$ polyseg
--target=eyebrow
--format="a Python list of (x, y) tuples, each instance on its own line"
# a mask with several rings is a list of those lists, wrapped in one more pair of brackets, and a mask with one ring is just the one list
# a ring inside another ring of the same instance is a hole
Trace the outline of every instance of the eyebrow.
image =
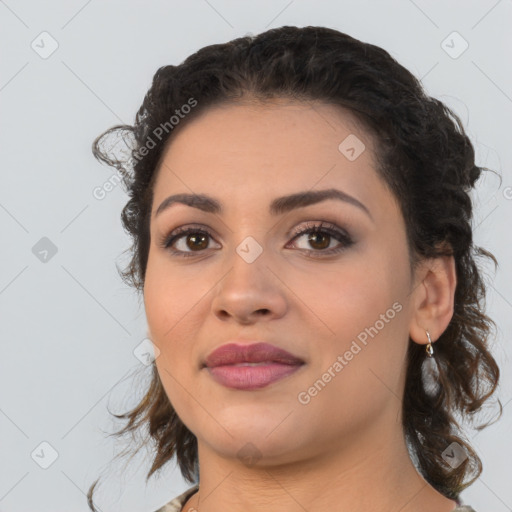
[[(283, 214), (295, 209), (307, 206), (331, 199), (339, 200), (355, 206), (365, 212), (373, 221), (373, 218), (368, 208), (358, 200), (352, 196), (338, 189), (331, 188), (317, 191), (308, 191), (300, 192), (274, 199), (270, 204), (269, 210), (270, 214), (274, 216)], [(203, 194), (187, 194), (183, 193), (169, 196), (160, 204), (155, 213), (155, 217), (174, 204), (179, 203), (195, 208), (208, 213), (219, 214), (223, 214), (223, 209), (220, 202), (214, 198)]]

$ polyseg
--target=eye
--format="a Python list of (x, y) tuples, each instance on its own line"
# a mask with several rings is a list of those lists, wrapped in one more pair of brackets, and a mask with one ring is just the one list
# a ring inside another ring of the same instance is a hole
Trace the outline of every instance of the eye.
[[(307, 254), (313, 257), (319, 257), (326, 256), (338, 253), (348, 248), (354, 243), (351, 237), (344, 231), (333, 224), (321, 222), (319, 223), (307, 223), (306, 228), (302, 227), (294, 232), (291, 242), (308, 235), (306, 242), (314, 249), (302, 248)], [(174, 256), (190, 257), (196, 255), (193, 253), (200, 253), (209, 248), (209, 238), (212, 238), (211, 233), (206, 229), (199, 227), (190, 226), (183, 228), (178, 228), (173, 231), (162, 239), (159, 245), (168, 250)], [(339, 242), (337, 247), (330, 247), (333, 238)]]
[[(304, 249), (311, 257), (320, 257), (339, 253), (349, 247), (354, 243), (351, 237), (345, 231), (330, 223), (325, 223), (321, 222), (320, 224), (308, 223), (305, 228), (301, 228), (295, 232), (292, 241), (297, 240), (307, 234), (306, 243), (317, 250)], [(333, 238), (342, 244), (340, 245), (329, 248)]]
[[(164, 238), (161, 245), (163, 248), (167, 249), (174, 255), (187, 257), (194, 256), (194, 254), (208, 248), (208, 239), (211, 235), (210, 232), (202, 228), (190, 226), (185, 228), (178, 228), (165, 237)], [(170, 248), (177, 242), (181, 242), (181, 248), (176, 249)], [(192, 248), (191, 252), (186, 251), (187, 248)]]

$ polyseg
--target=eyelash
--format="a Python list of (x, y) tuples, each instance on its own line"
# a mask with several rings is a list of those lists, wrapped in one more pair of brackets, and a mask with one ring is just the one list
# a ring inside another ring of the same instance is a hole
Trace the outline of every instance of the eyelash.
[[(310, 250), (302, 249), (310, 256), (314, 258), (328, 256), (339, 253), (347, 249), (354, 243), (351, 237), (345, 231), (341, 230), (331, 223), (319, 222), (321, 223), (307, 223), (305, 228), (297, 229), (293, 234), (291, 241), (295, 240), (306, 234), (312, 233), (317, 234), (319, 233), (328, 235), (343, 243), (341, 247), (324, 250)], [(189, 234), (200, 234), (213, 238), (208, 230), (198, 227), (189, 226), (184, 228), (177, 228), (168, 235), (164, 236), (160, 244), (161, 248), (168, 249), (173, 256), (192, 257), (204, 251), (195, 251), (187, 252), (171, 249), (170, 246), (179, 239)]]

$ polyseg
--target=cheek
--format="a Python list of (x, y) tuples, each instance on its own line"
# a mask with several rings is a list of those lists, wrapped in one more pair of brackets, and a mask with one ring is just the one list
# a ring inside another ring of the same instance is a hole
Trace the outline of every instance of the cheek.
[(362, 287), (360, 282), (359, 293), (345, 294), (342, 290), (337, 294), (338, 306), (329, 305), (328, 314), (325, 318), (334, 334), (326, 336), (319, 344), (325, 343), (323, 353), (313, 365), (311, 374), (300, 391), (312, 396), (310, 404), (304, 408), (310, 418), (325, 418), (325, 412), (329, 411), (330, 423), (322, 428), (335, 431), (341, 424), (356, 430), (375, 421), (384, 408), (395, 405), (403, 387), (401, 370), (405, 362), (406, 343), (404, 341), (405, 309), (399, 301), (395, 301), (389, 288), (383, 290), (374, 286)]
[(190, 315), (191, 306), (187, 306), (186, 294), (181, 291), (177, 294), (176, 289), (177, 285), (168, 278), (164, 279), (162, 273), (156, 272), (153, 266), (151, 271), (147, 272), (144, 290), (144, 299), (147, 322), (151, 339), (160, 351), (159, 356), (154, 360), (166, 395), (174, 408), (181, 417), (180, 411), (186, 411), (194, 406), (184, 389), (190, 388), (190, 374), (192, 366), (195, 362), (191, 351), (190, 334), (187, 330), (187, 310)]
[(155, 362), (163, 380), (168, 381), (169, 387), (177, 387), (171, 375), (181, 382), (188, 380), (198, 364), (197, 348), (193, 341), (197, 339), (199, 326), (207, 313), (208, 283), (198, 275), (194, 277), (172, 269), (165, 258), (155, 258), (148, 262), (144, 290), (144, 302), (147, 322), (151, 339), (156, 344), (160, 351), (160, 355)]
[(356, 257), (346, 262), (337, 269), (320, 279), (310, 281), (309, 301), (316, 305), (321, 317), (326, 316), (326, 323), (335, 331), (335, 335), (346, 338), (355, 334), (354, 330), (360, 331), (379, 318), (379, 314), (384, 312), (394, 301), (390, 299), (394, 294), (388, 277), (389, 271), (385, 267), (382, 258), (375, 261), (366, 257)]
[(148, 265), (144, 289), (144, 303), (149, 335), (152, 341), (158, 348), (160, 353), (155, 362), (166, 392), (170, 399), (174, 394), (173, 390), (175, 386), (173, 377), (180, 381), (184, 378), (178, 374), (183, 366), (178, 363), (191, 358), (186, 352), (187, 344), (182, 342), (187, 338), (183, 332), (183, 325), (179, 320), (187, 313), (182, 310), (186, 302), (181, 291), (177, 294), (176, 289), (178, 285), (171, 280), (166, 275), (153, 265)]
[(162, 261), (163, 258), (150, 256), (146, 273), (144, 291), (144, 302), (147, 320), (151, 332), (154, 337), (162, 342), (173, 337), (180, 318), (184, 317), (194, 304), (193, 288), (185, 283), (176, 272), (170, 273), (169, 265)]
[(370, 370), (374, 370), (377, 375), (387, 374), (389, 368), (394, 368), (398, 361), (402, 361), (406, 347), (407, 331), (406, 305), (404, 301), (407, 289), (407, 268), (402, 260), (402, 254), (382, 245), (379, 250), (365, 251), (364, 257), (360, 255), (355, 257), (338, 271), (329, 275), (329, 279), (321, 280), (316, 284), (311, 296), (315, 295), (319, 297), (317, 308), (320, 317), (329, 328), (326, 339), (331, 339), (330, 347), (326, 352), (326, 357), (322, 358), (322, 363), (326, 368), (335, 361), (337, 356), (347, 354), (348, 366), (360, 368), (361, 373), (351, 375), (351, 379), (366, 378), (366, 374), (371, 374)]

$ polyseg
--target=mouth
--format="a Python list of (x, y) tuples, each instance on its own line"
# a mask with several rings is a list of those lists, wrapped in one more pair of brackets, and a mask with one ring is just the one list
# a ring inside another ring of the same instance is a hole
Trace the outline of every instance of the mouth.
[(293, 365), (272, 362), (268, 363), (254, 363), (229, 365), (212, 367), (205, 367), (213, 379), (226, 387), (241, 390), (253, 390), (263, 388), (294, 373), (301, 368), (302, 365)]
[(265, 343), (256, 343), (249, 345), (242, 345), (235, 343), (230, 343), (220, 347), (212, 352), (206, 359), (202, 368), (206, 370), (215, 381), (227, 387), (242, 390), (251, 390), (263, 388), (296, 372), (305, 364), (303, 360), (288, 352), (273, 345)]

